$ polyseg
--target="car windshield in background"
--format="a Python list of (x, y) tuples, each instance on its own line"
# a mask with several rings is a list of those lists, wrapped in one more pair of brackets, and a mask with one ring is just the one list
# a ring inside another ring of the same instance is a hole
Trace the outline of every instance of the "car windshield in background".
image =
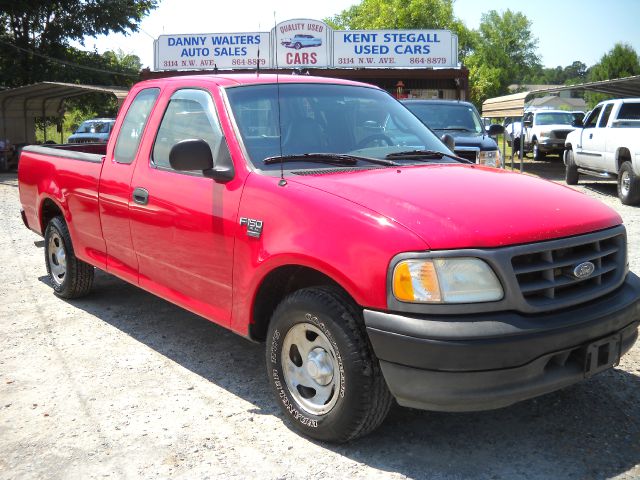
[(478, 134), (484, 132), (481, 120), (472, 107), (452, 101), (451, 104), (408, 102), (406, 105), (417, 117), (427, 125), (434, 130), (470, 132)]
[(104, 122), (88, 121), (82, 123), (76, 131), (75, 133), (109, 133), (110, 122)]
[[(449, 153), (443, 143), (412, 114), (385, 92), (377, 89), (357, 86), (324, 84), (272, 84), (234, 87), (226, 89), (228, 99), (250, 160), (257, 169), (279, 170), (280, 165), (270, 160), (265, 165), (264, 160), (275, 157), (301, 155), (312, 153), (340, 154), (384, 160), (389, 154), (414, 150), (435, 150)], [(333, 168), (313, 161), (318, 157), (314, 156), (287, 164), (287, 169), (306, 168)], [(415, 156), (396, 160), (405, 163), (415, 163), (421, 160)], [(371, 167), (372, 163), (363, 161), (357, 165)]]
[(562, 112), (551, 112), (547, 113), (538, 113), (536, 120), (536, 125), (552, 125), (554, 124), (571, 125), (574, 119), (574, 115), (569, 112), (564, 113)]

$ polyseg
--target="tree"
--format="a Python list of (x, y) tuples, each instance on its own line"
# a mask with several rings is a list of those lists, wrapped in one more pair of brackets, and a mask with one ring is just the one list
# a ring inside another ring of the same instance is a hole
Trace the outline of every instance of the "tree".
[(508, 85), (512, 83), (520, 83), (531, 70), (539, 64), (539, 59), (535, 52), (537, 47), (537, 39), (532, 36), (531, 29), (531, 23), (523, 13), (507, 10), (502, 14), (492, 10), (482, 15), (476, 47), (468, 57), (466, 62), (470, 71), (470, 82), (479, 82), (487, 88), (472, 86), (471, 99), (479, 106), (487, 97), (488, 91), (493, 95), (506, 94)]
[[(618, 43), (612, 49), (601, 57), (600, 61), (589, 69), (588, 78), (589, 81), (596, 81), (607, 80), (626, 77), (640, 74), (640, 63), (638, 55), (630, 45)], [(584, 97), (591, 109), (599, 102), (610, 97), (610, 96), (602, 94), (587, 92)]]
[(91, 55), (84, 57), (75, 49), (70, 46), (70, 41), (79, 41), (82, 45), (85, 37), (111, 33), (128, 33), (138, 30), (141, 19), (157, 6), (157, 0), (98, 0), (89, 2), (82, 0), (11, 0), (0, 2), (0, 85), (13, 86), (28, 84), (43, 80), (61, 80), (72, 81), (77, 72), (69, 68), (61, 69), (60, 63), (51, 59), (85, 62), (92, 60)]
[(335, 29), (355, 30), (364, 29), (448, 29), (457, 34), (461, 60), (473, 48), (474, 34), (458, 19), (453, 14), (453, 0), (363, 0), (358, 4), (353, 6), (332, 17), (325, 19), (325, 22)]

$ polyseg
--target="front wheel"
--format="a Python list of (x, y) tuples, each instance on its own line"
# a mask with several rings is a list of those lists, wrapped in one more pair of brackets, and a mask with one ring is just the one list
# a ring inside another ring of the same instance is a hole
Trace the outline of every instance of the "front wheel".
[(278, 403), (289, 423), (302, 433), (315, 439), (336, 442), (345, 442), (365, 435), (379, 426), (386, 416), (392, 401), (377, 360), (367, 339), (358, 309), (348, 297), (339, 291), (328, 288), (308, 288), (292, 293), (281, 302), (272, 316), (267, 339), (266, 352), (267, 374)]
[(634, 173), (632, 163), (629, 161), (625, 161), (622, 165), (618, 174), (618, 195), (622, 203), (626, 205), (635, 205), (640, 204), (640, 178)]
[(566, 165), (565, 170), (565, 180), (568, 185), (577, 185), (579, 181), (579, 176), (578, 169), (575, 163), (574, 159), (573, 150), (567, 150), (565, 154), (565, 161)]
[(45, 258), (47, 271), (55, 294), (63, 298), (76, 298), (86, 295), (91, 290), (94, 277), (94, 267), (80, 260), (75, 256), (68, 228), (63, 218), (58, 216), (50, 220), (45, 231)]
[(532, 146), (533, 156), (533, 160), (537, 161), (541, 161), (545, 159), (545, 153), (540, 150), (539, 146), (538, 141), (534, 139), (533, 142)]

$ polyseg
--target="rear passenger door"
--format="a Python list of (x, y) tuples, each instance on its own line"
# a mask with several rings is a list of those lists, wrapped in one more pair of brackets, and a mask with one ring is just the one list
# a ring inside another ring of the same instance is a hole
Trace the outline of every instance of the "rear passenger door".
[(169, 164), (169, 153), (174, 144), (186, 139), (203, 139), (209, 144), (216, 164), (231, 161), (211, 93), (206, 90), (195, 88), (183, 88), (173, 92), (165, 92), (158, 107), (158, 130), (148, 151), (141, 152), (132, 182), (133, 193), (138, 192), (138, 198), (133, 196), (130, 204), (132, 238), (138, 261), (140, 286), (221, 324), (230, 324), (233, 250), (236, 219), (241, 190), (236, 179), (228, 183), (218, 183), (199, 172), (174, 171)]

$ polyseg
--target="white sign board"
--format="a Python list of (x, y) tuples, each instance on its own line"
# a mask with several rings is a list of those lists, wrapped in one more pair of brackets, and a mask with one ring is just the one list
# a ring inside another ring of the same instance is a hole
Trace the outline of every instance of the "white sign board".
[(361, 31), (333, 31), (333, 65), (337, 68), (413, 68), (444, 67), (457, 67), (457, 36), (446, 30), (393, 30)]
[(329, 27), (324, 23), (316, 20), (302, 19), (283, 21), (272, 30), (272, 34), (276, 51), (273, 60), (273, 66), (279, 68), (297, 68), (308, 67), (325, 68), (329, 65), (330, 57), (328, 53)]
[(197, 70), (218, 68), (219, 69), (255, 69), (259, 62), (261, 67), (265, 67), (271, 64), (269, 48), (269, 32), (251, 32), (247, 33), (186, 34), (182, 35), (161, 35), (156, 42), (155, 70)]

